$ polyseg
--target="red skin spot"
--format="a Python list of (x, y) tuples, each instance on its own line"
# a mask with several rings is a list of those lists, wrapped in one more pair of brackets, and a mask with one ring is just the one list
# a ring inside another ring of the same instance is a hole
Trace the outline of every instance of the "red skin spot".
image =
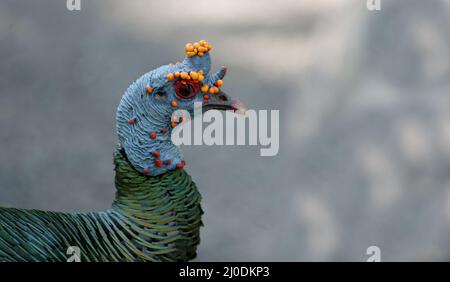
[(160, 151), (155, 151), (151, 153), (155, 158), (159, 158), (161, 154), (160, 155)]
[(134, 125), (136, 123), (136, 119), (131, 119), (127, 122), (131, 125)]
[(156, 159), (158, 160), (155, 160), (155, 166), (158, 167), (162, 167), (162, 161), (160, 159)]
[(165, 134), (169, 131), (169, 129), (165, 127), (163, 128), (162, 129), (162, 133)]
[(185, 165), (185, 161), (181, 161), (181, 162), (176, 164), (176, 168), (178, 169), (182, 169)]
[(156, 139), (157, 135), (156, 132), (151, 132), (153, 133), (150, 133), (149, 137), (152, 139)]
[(171, 164), (171, 160), (165, 160), (164, 163), (167, 167), (168, 166)]
[(150, 169), (147, 168), (143, 170), (143, 174), (145, 175), (149, 175), (151, 173)]

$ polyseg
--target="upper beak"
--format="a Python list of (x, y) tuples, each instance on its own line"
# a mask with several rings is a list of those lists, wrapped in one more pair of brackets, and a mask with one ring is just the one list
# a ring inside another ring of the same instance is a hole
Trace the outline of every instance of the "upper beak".
[(224, 92), (220, 90), (217, 94), (214, 94), (209, 97), (211, 98), (204, 102), (202, 107), (203, 111), (204, 112), (212, 109), (223, 110), (231, 110), (240, 114), (245, 114), (245, 113), (247, 109), (243, 103), (239, 100), (235, 99), (233, 99), (228, 95)]

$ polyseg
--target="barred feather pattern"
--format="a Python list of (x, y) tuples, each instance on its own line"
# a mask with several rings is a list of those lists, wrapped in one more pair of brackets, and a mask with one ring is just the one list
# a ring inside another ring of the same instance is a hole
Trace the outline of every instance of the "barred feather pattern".
[(195, 258), (197, 246), (200, 242), (199, 233), (202, 211), (200, 204), (201, 197), (195, 184), (185, 170), (175, 170), (156, 176), (145, 176), (136, 171), (129, 162), (121, 149), (114, 153), (116, 197), (111, 209), (99, 212), (81, 213), (66, 213), (7, 208), (0, 208), (0, 261), (66, 261), (69, 256), (65, 253), (70, 245), (80, 247), (80, 259), (87, 262), (116, 261), (185, 261)]

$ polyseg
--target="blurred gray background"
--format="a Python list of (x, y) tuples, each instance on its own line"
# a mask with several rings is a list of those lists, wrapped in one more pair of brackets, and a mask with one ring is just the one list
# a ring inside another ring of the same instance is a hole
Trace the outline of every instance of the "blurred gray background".
[(189, 172), (197, 183), (202, 194), (205, 212), (198, 261), (302, 261), (367, 260), (366, 249), (373, 244), (380, 247), (382, 260), (450, 260), (450, 1), (382, 0), (382, 11), (367, 11), (365, 0), (311, 0), (143, 1), (81, 0), (82, 11), (67, 11), (65, 0), (1, 0), (0, 8), (0, 206), (66, 211), (86, 211), (108, 209), (114, 197), (112, 153), (117, 142), (114, 117), (121, 95), (131, 82), (145, 72), (158, 66), (183, 59), (183, 44), (205, 38), (213, 44), (213, 68), (227, 64), (229, 70), (224, 87), (225, 91), (243, 100), (252, 109), (280, 109), (280, 151), (276, 157), (259, 157), (259, 148), (246, 146), (184, 146)]

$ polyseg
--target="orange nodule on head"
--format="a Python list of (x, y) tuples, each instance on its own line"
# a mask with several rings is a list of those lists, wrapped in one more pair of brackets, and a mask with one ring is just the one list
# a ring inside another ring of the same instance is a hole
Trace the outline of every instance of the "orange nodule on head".
[(197, 72), (191, 71), (189, 74), (190, 78), (193, 80), (197, 80), (199, 76)]
[(201, 91), (204, 92), (208, 92), (209, 88), (210, 87), (206, 84), (204, 84), (203, 86), (202, 84)]
[(190, 79), (190, 78), (187, 72), (181, 72), (180, 76), (182, 80), (183, 79), (187, 79), (186, 80)]
[(173, 80), (175, 76), (174, 75), (173, 73), (169, 73), (167, 76), (167, 80), (169, 80), (169, 81)]
[(188, 57), (192, 57), (196, 55), (197, 55), (200, 57), (201, 57), (212, 49), (212, 45), (210, 44), (205, 40), (200, 40), (200, 41), (193, 43), (187, 43), (185, 46), (185, 53)]
[(219, 91), (219, 89), (217, 87), (213, 86), (209, 89), (209, 93), (213, 94), (217, 94)]

